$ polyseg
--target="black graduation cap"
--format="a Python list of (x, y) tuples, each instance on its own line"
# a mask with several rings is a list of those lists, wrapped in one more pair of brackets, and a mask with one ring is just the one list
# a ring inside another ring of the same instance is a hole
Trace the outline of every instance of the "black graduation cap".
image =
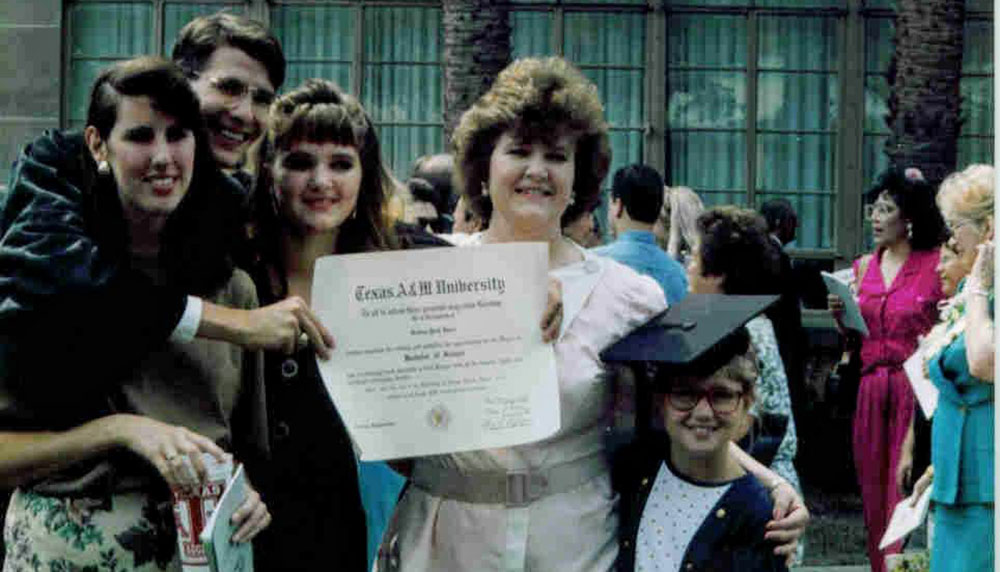
[(749, 339), (743, 326), (780, 299), (778, 295), (747, 295), (689, 294), (682, 300), (601, 352), (603, 361), (631, 365), (636, 379), (638, 425), (642, 427), (651, 410), (651, 394), (656, 383), (682, 375), (707, 376), (726, 364), (733, 356), (746, 351)]
[(760, 314), (780, 298), (776, 295), (746, 295), (690, 294), (682, 300), (603, 351), (600, 357), (607, 362), (653, 362), (666, 370), (679, 373), (699, 369), (703, 366), (721, 367), (726, 362), (704, 363), (725, 356), (727, 347), (734, 333), (748, 321)]

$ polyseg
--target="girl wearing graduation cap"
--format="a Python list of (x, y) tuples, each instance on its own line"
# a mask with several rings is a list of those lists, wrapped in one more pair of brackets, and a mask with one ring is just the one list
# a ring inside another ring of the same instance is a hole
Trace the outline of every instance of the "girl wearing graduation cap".
[[(710, 570), (714, 572), (787, 570), (784, 557), (775, 554), (773, 543), (764, 538), (773, 509), (767, 488), (743, 468), (731, 451), (731, 443), (741, 439), (751, 424), (750, 409), (755, 400), (754, 387), (758, 374), (757, 361), (745, 323), (777, 297), (692, 296), (671, 309), (658, 325), (635, 333), (607, 351), (604, 359), (653, 365), (651, 384), (638, 388), (640, 397), (639, 438), (614, 456), (612, 482), (620, 497), (620, 517), (618, 570), (675, 571)], [(651, 379), (639, 374), (640, 384), (646, 385)]]

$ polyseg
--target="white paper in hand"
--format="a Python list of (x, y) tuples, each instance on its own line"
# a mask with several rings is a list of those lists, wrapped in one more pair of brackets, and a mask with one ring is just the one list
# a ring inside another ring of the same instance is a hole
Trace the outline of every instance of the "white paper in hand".
[(907, 375), (916, 397), (924, 414), (927, 419), (931, 419), (937, 404), (939, 391), (924, 373), (923, 366), (923, 354), (922, 347), (918, 347), (917, 351), (903, 363), (904, 370)]
[(858, 331), (864, 336), (868, 336), (869, 332), (857, 303), (848, 283), (839, 279), (837, 276), (827, 272), (821, 272), (822, 276), (829, 293), (838, 296), (843, 300), (844, 306), (844, 310), (843, 323), (846, 328)]
[(879, 545), (880, 550), (904, 538), (915, 529), (919, 527), (926, 517), (928, 511), (931, 493), (933, 485), (926, 488), (917, 501), (915, 506), (911, 506), (914, 496), (907, 497), (897, 504), (885, 533)]
[(200, 539), (204, 547), (212, 572), (253, 572), (253, 555), (251, 542), (232, 543), (231, 539), (237, 528), (231, 522), (232, 516), (247, 498), (247, 484), (242, 464), (240, 465), (229, 482), (215, 509), (201, 532)]

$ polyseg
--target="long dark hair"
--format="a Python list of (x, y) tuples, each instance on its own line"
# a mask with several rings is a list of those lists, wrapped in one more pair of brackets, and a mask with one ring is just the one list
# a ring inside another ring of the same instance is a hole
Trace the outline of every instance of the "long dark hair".
[[(198, 100), (181, 69), (174, 63), (158, 57), (141, 57), (114, 64), (101, 72), (92, 88), (86, 124), (95, 128), (106, 142), (117, 120), (119, 105), (123, 97), (149, 97), (154, 109), (175, 119), (179, 125), (192, 131), (195, 139), (194, 167), (188, 191), (175, 210), (169, 216), (160, 238), (159, 262), (167, 284), (188, 293), (202, 296), (212, 294), (228, 280), (233, 270), (231, 254), (241, 236), (240, 217), (242, 198), (216, 164), (203, 123)], [(93, 230), (102, 247), (118, 254), (121, 260), (128, 260), (125, 219), (113, 176), (98, 173), (95, 162), (87, 154), (85, 183)]]
[(279, 299), (287, 295), (286, 267), (280, 237), (286, 230), (287, 223), (281, 219), (273, 190), (274, 183), (271, 166), (278, 152), (300, 141), (327, 142), (354, 147), (360, 158), (362, 173), (355, 214), (342, 223), (332, 250), (338, 253), (351, 253), (391, 249), (397, 247), (397, 239), (387, 212), (387, 204), (393, 188), (388, 172), (382, 161), (379, 142), (372, 122), (357, 99), (342, 90), (332, 81), (308, 78), (302, 85), (277, 99), (272, 105), (267, 133), (260, 150), (258, 175), (252, 196), (253, 238), (258, 265), (278, 280), (278, 291), (270, 293)]

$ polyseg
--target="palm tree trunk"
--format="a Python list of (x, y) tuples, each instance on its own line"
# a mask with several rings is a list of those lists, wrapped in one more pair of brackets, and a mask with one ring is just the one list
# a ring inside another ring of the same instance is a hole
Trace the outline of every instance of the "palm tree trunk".
[(445, 91), (444, 114), (446, 139), (450, 142), (451, 134), (462, 113), (487, 91), (498, 73), (509, 63), (511, 56), (511, 31), (506, 3), (493, 0), (444, 0), (443, 4), (445, 75)]
[(895, 50), (889, 72), (890, 93), (886, 121), (892, 132), (886, 144), (886, 152), (893, 167), (920, 167), (928, 181), (935, 185), (956, 168), (957, 141), (961, 126), (960, 109), (961, 104), (960, 83), (962, 67), (965, 12), (964, 0), (897, 0)]

